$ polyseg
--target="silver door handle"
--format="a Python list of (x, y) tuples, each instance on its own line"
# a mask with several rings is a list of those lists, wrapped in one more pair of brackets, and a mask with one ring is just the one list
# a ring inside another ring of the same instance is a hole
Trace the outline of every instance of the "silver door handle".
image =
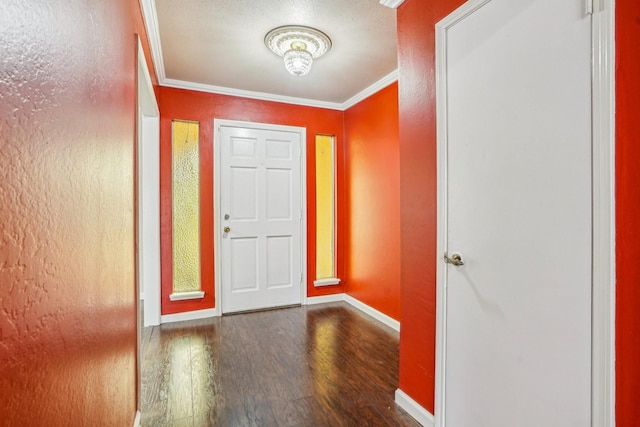
[(460, 266), (464, 265), (464, 262), (461, 255), (458, 253), (452, 253), (451, 257), (448, 256), (446, 252), (445, 251), (444, 258), (444, 262), (456, 266)]

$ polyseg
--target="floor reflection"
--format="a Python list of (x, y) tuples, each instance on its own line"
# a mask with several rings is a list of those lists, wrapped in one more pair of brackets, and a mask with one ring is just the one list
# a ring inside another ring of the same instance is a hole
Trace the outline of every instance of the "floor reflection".
[(251, 313), (145, 328), (143, 335), (142, 426), (356, 426), (418, 426), (393, 400), (398, 378), (398, 334), (342, 302)]

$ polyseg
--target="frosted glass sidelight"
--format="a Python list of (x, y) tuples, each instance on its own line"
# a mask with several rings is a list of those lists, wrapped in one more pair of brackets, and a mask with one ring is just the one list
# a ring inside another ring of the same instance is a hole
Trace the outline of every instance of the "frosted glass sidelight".
[(326, 279), (335, 277), (335, 196), (334, 192), (335, 186), (334, 155), (334, 136), (316, 135), (316, 279)]
[(172, 212), (173, 260), (173, 293), (201, 291), (200, 274), (200, 246), (199, 205), (199, 123), (175, 120), (172, 123), (172, 200), (173, 208)]

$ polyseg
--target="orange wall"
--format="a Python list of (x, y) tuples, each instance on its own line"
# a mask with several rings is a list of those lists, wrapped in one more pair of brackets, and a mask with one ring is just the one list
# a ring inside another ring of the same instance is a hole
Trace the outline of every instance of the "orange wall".
[[(213, 222), (215, 208), (213, 202), (213, 118), (306, 127), (307, 131), (307, 233), (308, 252), (307, 263), (307, 285), (308, 297), (343, 292), (343, 285), (320, 288), (314, 288), (315, 266), (315, 135), (319, 133), (335, 135), (336, 139), (337, 169), (341, 171), (344, 165), (343, 134), (343, 113), (339, 111), (256, 100), (177, 89), (160, 87), (160, 97), (161, 127), (160, 131), (161, 217), (161, 264), (162, 286), (162, 314), (168, 314), (214, 307), (214, 281)], [(174, 118), (200, 122), (200, 182), (201, 272), (202, 288), (205, 293), (204, 300), (168, 301), (172, 288), (171, 219), (171, 122)], [(338, 204), (342, 205), (344, 201), (343, 173), (338, 172)], [(337, 220), (339, 233), (338, 240), (344, 241), (344, 215), (339, 212)], [(338, 277), (344, 275), (341, 255), (343, 251), (338, 249)]]
[(435, 369), (436, 249), (436, 138), (435, 93), (435, 24), (463, 3), (463, 0), (440, 0), (436, 1), (406, 0), (398, 9), (399, 111), (400, 147), (401, 249), (401, 284), (402, 326), (400, 336), (400, 388), (433, 414)]
[(132, 426), (136, 408), (136, 297), (134, 277), (134, 163), (136, 46), (134, 32), (143, 32), (137, 0), (70, 0), (47, 3), (5, 0), (0, 8), (0, 51), (2, 55), (0, 100), (0, 291), (0, 424), (32, 426), (103, 425)]
[(638, 409), (638, 397), (640, 393), (640, 313), (638, 307), (640, 303), (640, 210), (640, 176), (638, 172), (640, 165), (640, 54), (640, 3), (636, 0), (616, 0), (616, 197), (617, 201), (616, 248), (617, 280), (616, 329), (616, 405), (617, 427), (640, 426), (640, 413)]
[(346, 201), (346, 221), (347, 233), (344, 247), (346, 259), (345, 290), (350, 296), (400, 321), (400, 182), (398, 124), (398, 85), (395, 83), (345, 111), (346, 164), (345, 169)]

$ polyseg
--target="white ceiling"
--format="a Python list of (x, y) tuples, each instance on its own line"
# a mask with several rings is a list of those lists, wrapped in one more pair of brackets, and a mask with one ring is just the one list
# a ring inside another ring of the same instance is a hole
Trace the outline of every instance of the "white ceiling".
[[(382, 5), (376, 0), (142, 0), (143, 10), (159, 80), (161, 85), (338, 109), (344, 109), (397, 79), (396, 26), (396, 10)], [(327, 34), (332, 39), (333, 47), (327, 54), (315, 61), (309, 74), (298, 78), (285, 71), (282, 58), (271, 52), (264, 44), (265, 33), (276, 27), (289, 24), (314, 27)]]

